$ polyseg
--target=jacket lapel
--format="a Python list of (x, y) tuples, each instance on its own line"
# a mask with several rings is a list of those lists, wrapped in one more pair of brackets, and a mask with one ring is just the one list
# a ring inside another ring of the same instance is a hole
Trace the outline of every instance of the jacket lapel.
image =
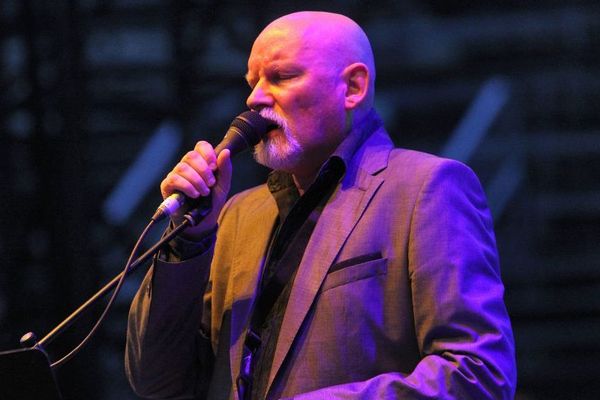
[(252, 309), (252, 305), (257, 293), (258, 285), (264, 264), (264, 259), (274, 223), (277, 217), (277, 206), (266, 188), (264, 200), (256, 202), (242, 213), (244, 219), (240, 224), (244, 229), (244, 236), (252, 240), (247, 242), (239, 241), (236, 245), (231, 279), (232, 295), (232, 305), (230, 346), (230, 368), (234, 384), (239, 373), (246, 323)]
[(314, 230), (298, 269), (285, 313), (276, 348), (268, 384), (270, 388), (308, 312), (331, 265), (377, 190), (383, 182), (383, 177), (376, 174), (386, 167), (390, 151), (393, 146), (387, 134), (382, 129), (372, 135), (353, 157), (342, 182), (324, 209)]

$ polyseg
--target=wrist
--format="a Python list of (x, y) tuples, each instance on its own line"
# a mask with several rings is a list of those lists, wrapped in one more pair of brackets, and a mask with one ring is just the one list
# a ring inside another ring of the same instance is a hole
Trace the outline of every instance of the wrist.
[[(217, 226), (216, 224), (209, 230), (203, 230), (193, 234), (194, 235), (188, 235), (186, 231), (168, 242), (168, 251), (169, 255), (168, 259), (174, 261), (182, 261), (190, 259), (209, 250), (214, 243), (216, 239)], [(172, 221), (168, 228), (170, 231), (174, 226)]]

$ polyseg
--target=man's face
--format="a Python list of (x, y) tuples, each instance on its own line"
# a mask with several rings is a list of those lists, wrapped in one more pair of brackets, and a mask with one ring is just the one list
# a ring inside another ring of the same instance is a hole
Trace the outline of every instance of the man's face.
[(256, 159), (272, 168), (281, 169), (294, 173), (313, 173), (335, 149), (345, 134), (344, 88), (339, 69), (330, 58), (325, 46), (320, 45), (310, 33), (279, 26), (268, 28), (256, 39), (249, 58), (247, 79), (252, 91), (246, 102), (249, 108), (259, 111), (266, 117), (278, 122), (279, 128), (269, 132), (267, 140), (256, 147)]

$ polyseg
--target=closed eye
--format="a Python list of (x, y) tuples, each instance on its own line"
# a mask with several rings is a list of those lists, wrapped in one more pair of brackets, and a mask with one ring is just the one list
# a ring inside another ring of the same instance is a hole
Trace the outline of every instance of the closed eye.
[(278, 72), (273, 74), (270, 78), (273, 83), (277, 83), (291, 80), (298, 76), (297, 74), (291, 73), (280, 73)]
[(269, 78), (270, 80), (275, 83), (283, 81), (289, 81), (302, 75), (302, 71), (295, 68), (291, 68), (280, 66), (276, 66), (270, 71)]
[(280, 73), (279, 72), (278, 77), (280, 80), (284, 80), (291, 79), (299, 75), (295, 74), (296, 73)]

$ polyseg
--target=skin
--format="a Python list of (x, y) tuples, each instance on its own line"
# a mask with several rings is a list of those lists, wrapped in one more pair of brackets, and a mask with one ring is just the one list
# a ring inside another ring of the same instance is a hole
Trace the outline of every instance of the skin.
[[(321, 12), (301, 12), (284, 16), (274, 21), (263, 30), (254, 43), (249, 57), (246, 78), (251, 89), (246, 105), (251, 109), (258, 111), (270, 109), (286, 121), (289, 132), (301, 146), (302, 151), (281, 168), (291, 173), (301, 194), (307, 189), (314, 179), (320, 167), (352, 129), (359, 129), (368, 111), (372, 108), (374, 89), (374, 66), (372, 53), (367, 37), (359, 26), (351, 20), (341, 15)], [(200, 140), (193, 150), (187, 153), (161, 183), (161, 193), (165, 198), (175, 191), (180, 191), (190, 197), (206, 196), (213, 192), (213, 211), (197, 226), (186, 230), (185, 235), (191, 239), (198, 239), (215, 226), (217, 217), (225, 202), (230, 189), (232, 172), (229, 152), (225, 150), (217, 156), (209, 143)], [(267, 141), (279, 136), (279, 140), (286, 140), (282, 128), (269, 131)], [(177, 215), (173, 218), (175, 223), (180, 223), (181, 216)]]

